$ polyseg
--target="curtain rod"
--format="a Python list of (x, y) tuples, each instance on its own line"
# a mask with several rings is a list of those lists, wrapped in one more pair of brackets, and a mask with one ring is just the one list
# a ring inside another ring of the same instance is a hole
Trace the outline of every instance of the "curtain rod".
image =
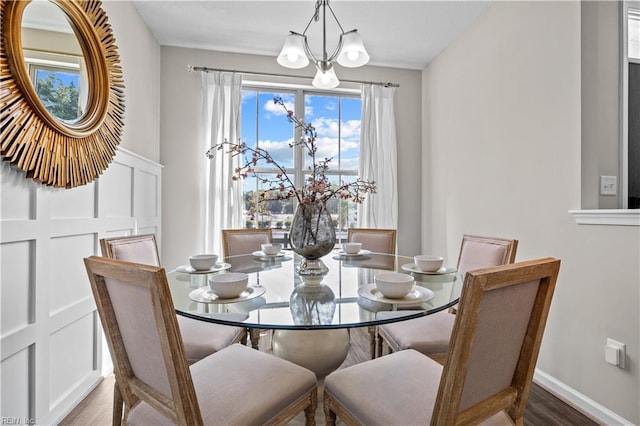
[[(272, 73), (258, 72), (227, 69), (217, 68), (211, 68), (207, 67), (197, 66), (188, 65), (189, 72), (198, 71), (211, 72), (228, 72), (245, 74), (250, 75), (268, 76), (277, 77), (302, 78), (303, 79), (312, 79), (312, 77), (307, 76), (295, 75), (291, 75)], [(400, 87), (400, 85), (396, 83), (386, 82), (388, 83), (380, 82), (364, 81), (356, 80), (340, 79), (341, 82), (352, 83), (366, 84), (377, 85), (387, 87)]]

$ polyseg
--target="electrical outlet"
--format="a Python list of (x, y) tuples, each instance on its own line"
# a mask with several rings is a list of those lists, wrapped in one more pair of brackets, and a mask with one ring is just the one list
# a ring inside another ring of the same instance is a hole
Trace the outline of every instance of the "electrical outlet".
[(600, 195), (617, 195), (617, 176), (600, 176)]
[(613, 365), (623, 368), (625, 367), (626, 349), (626, 345), (620, 342), (608, 338), (605, 350), (605, 361)]

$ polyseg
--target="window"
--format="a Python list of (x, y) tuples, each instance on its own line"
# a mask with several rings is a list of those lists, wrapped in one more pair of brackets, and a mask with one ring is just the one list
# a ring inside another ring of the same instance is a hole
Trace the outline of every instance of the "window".
[[(295, 182), (296, 187), (300, 187), (305, 177), (308, 159), (301, 147), (291, 148), (289, 144), (303, 135), (296, 133), (295, 125), (286, 119), (286, 110), (272, 101), (275, 96), (281, 96), (288, 109), (315, 127), (318, 135), (318, 153), (316, 158), (331, 158), (330, 168), (327, 174), (332, 182), (338, 185), (355, 180), (358, 175), (360, 144), (361, 99), (358, 95), (312, 92), (245, 86), (242, 92), (241, 121), (241, 139), (251, 147), (259, 147), (268, 150), (270, 154)], [(273, 228), (275, 239), (284, 238), (294, 214), (296, 199), (258, 203), (258, 195), (263, 186), (257, 178), (244, 179), (243, 196), (244, 201), (243, 222), (245, 227)], [(356, 204), (349, 200), (341, 200), (335, 197), (330, 200), (328, 206), (336, 225), (337, 238), (345, 238), (347, 228), (356, 224)], [(263, 162), (257, 164), (256, 171), (263, 178), (274, 177), (279, 171), (273, 166)]]
[(25, 50), (25, 60), (30, 78), (38, 96), (45, 107), (53, 116), (66, 123), (72, 123), (76, 121), (82, 116), (87, 94), (81, 92), (81, 87), (86, 77), (86, 73), (83, 69), (83, 59), (78, 56), (48, 52)]

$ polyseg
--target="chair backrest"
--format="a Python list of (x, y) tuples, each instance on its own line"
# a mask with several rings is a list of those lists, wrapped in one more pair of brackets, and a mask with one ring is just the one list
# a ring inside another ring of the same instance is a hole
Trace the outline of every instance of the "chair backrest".
[(352, 242), (357, 242), (362, 243), (362, 248), (377, 253), (395, 255), (396, 249), (396, 230), (394, 229), (353, 228), (348, 228), (347, 241)]
[(462, 241), (457, 266), (458, 274), (463, 280), (467, 271), (512, 263), (515, 261), (518, 241), (514, 239), (498, 238), (469, 235), (464, 235)]
[(84, 260), (99, 314), (114, 365), (114, 371), (125, 405), (129, 409), (142, 400), (178, 424), (202, 424), (202, 419), (184, 349), (164, 268), (133, 263), (96, 256), (92, 256)]
[(436, 425), (477, 423), (504, 409), (513, 420), (522, 419), (556, 282), (560, 264), (559, 259), (547, 258), (472, 271), (466, 274), (462, 296), (452, 333), (450, 348), (445, 363), (434, 408), (431, 424)]
[(160, 266), (160, 260), (156, 240), (154, 234), (145, 234), (139, 235), (105, 238), (100, 240), (100, 244), (102, 256), (113, 259), (121, 260), (155, 266)]
[(272, 229), (229, 229), (227, 230), (222, 230), (223, 246), (223, 256), (225, 257), (248, 254), (261, 249), (261, 244), (273, 242)]

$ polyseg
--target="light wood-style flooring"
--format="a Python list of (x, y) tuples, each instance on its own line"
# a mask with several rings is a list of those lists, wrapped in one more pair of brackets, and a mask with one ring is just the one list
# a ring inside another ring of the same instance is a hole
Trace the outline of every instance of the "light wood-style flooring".
[[(587, 426), (598, 424), (563, 402), (539, 386), (534, 384), (530, 393), (524, 418), (525, 426)], [(107, 426), (112, 424), (112, 403), (114, 379), (111, 374), (103, 380), (98, 387), (91, 392), (60, 424), (60, 426)], [(349, 366), (369, 359), (369, 345), (367, 329), (363, 328), (351, 329), (351, 345), (349, 353), (341, 368)], [(319, 401), (316, 421), (318, 425), (324, 424), (324, 417), (321, 400)], [(270, 342), (267, 334), (261, 339), (260, 346), (261, 350), (269, 351)], [(291, 422), (290, 426), (304, 425), (304, 417), (302, 414)], [(322, 391), (317, 394), (321, 398)], [(338, 424), (343, 424), (339, 420)]]

